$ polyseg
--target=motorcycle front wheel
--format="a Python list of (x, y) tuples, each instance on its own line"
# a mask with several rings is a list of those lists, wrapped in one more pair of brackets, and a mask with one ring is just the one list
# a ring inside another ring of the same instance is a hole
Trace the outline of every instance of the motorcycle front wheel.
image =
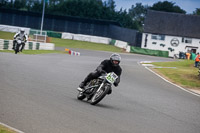
[(20, 45), (16, 44), (15, 50), (14, 48), (15, 53), (16, 55), (19, 51), (19, 49)]
[(94, 105), (100, 102), (107, 94), (110, 89), (109, 87), (104, 87), (100, 89), (98, 93), (97, 91), (93, 96), (90, 103), (92, 105)]

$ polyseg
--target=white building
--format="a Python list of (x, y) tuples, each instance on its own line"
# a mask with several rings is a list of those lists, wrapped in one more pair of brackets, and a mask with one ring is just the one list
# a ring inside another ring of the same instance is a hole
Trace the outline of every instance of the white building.
[(188, 15), (176, 13), (162, 12), (149, 10), (146, 17), (145, 21), (144, 30), (142, 37), (142, 48), (156, 50), (169, 51), (169, 57), (172, 57), (180, 52), (191, 52), (195, 53), (199, 52), (200, 54), (200, 16), (194, 15)]

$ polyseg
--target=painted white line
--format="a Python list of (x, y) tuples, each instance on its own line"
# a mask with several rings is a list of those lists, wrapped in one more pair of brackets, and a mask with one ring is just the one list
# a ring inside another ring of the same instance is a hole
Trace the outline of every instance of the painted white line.
[(148, 67), (146, 66), (153, 67), (155, 66), (151, 64), (142, 64), (143, 66)]
[(9, 126), (5, 124), (0, 122), (0, 125), (2, 125), (18, 133), (25, 133), (15, 128)]
[(200, 94), (194, 92), (187, 89), (181, 87), (169, 81), (155, 72), (150, 69), (151, 68), (146, 67), (145, 68), (153, 73), (164, 80), (165, 81), (177, 87), (182, 90), (194, 95), (200, 97)]
[(142, 64), (143, 63), (152, 63), (152, 61), (141, 61), (140, 63)]

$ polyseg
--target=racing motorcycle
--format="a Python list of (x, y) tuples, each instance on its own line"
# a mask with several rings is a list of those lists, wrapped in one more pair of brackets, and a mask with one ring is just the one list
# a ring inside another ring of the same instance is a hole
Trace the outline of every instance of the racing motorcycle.
[(90, 101), (90, 104), (93, 105), (97, 104), (98, 103), (107, 95), (110, 90), (111, 92), (111, 87), (114, 82), (115, 82), (118, 77), (114, 72), (106, 73), (106, 72), (101, 75), (101, 76), (96, 79), (94, 79), (87, 83), (83, 92), (81, 92), (79, 91), (77, 98), (79, 100), (84, 100), (82, 99), (87, 98), (87, 101)]
[(22, 41), (20, 37), (18, 37), (17, 39), (16, 37), (16, 41), (15, 44), (16, 42), (14, 49), (16, 55), (18, 53), (20, 48), (22, 45), (22, 43), (24, 43), (24, 41)]

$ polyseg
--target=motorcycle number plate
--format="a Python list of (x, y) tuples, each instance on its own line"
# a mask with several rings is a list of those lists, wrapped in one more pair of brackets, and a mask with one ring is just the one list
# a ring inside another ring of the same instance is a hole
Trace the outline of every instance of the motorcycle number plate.
[(108, 73), (106, 77), (107, 81), (113, 84), (118, 77), (113, 71), (112, 73)]

